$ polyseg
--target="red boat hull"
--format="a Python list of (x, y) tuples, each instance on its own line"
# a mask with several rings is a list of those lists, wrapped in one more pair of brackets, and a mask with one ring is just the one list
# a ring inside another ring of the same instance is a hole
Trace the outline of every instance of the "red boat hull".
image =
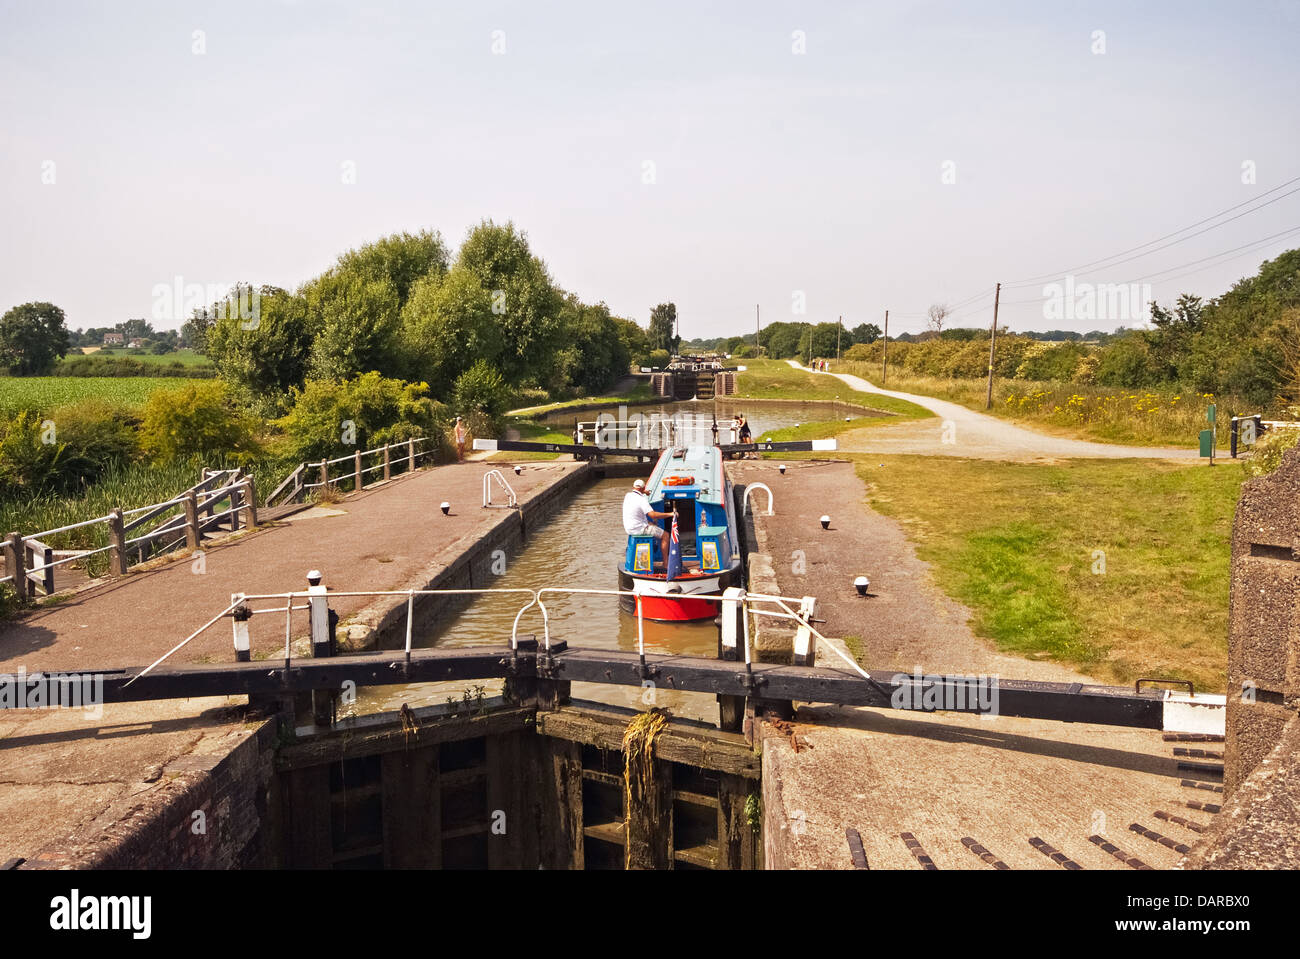
[(718, 615), (719, 603), (688, 596), (675, 599), (664, 596), (643, 595), (637, 598), (641, 605), (644, 618), (654, 621), (694, 621), (714, 618)]

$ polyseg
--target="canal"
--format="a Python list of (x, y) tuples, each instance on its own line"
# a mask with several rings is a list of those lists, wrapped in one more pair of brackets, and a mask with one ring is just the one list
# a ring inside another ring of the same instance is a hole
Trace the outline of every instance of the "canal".
[[(598, 480), (574, 496), (572, 503), (530, 534), (527, 544), (516, 556), (503, 558), (504, 568), (496, 584), (502, 588), (566, 587), (617, 590), (617, 568), (624, 558), (627, 540), (622, 527), (621, 505), (633, 479)], [(637, 650), (637, 618), (619, 611), (617, 596), (581, 595), (545, 597), (552, 641), (565, 640), (573, 647)], [(669, 417), (692, 413), (699, 428), (693, 441), (710, 442), (713, 415), (721, 426), (739, 412), (746, 413), (756, 440), (770, 430), (832, 418), (838, 411), (826, 403), (719, 401), (642, 404), (627, 411)], [(525, 601), (517, 595), (479, 597), (426, 633), (420, 646), (508, 645), (512, 621)], [(668, 708), (678, 717), (717, 722), (717, 699), (710, 695), (608, 685), (574, 683), (572, 697), (644, 710), (654, 705)], [(489, 681), (467, 688), (463, 682), (368, 688), (358, 692), (356, 714), (398, 710), (404, 703), (414, 707), (500, 694), (501, 681)], [(717, 653), (717, 631), (712, 621), (692, 623), (644, 623), (646, 652), (712, 657)], [(520, 620), (520, 633), (542, 637), (542, 617), (535, 607)], [(551, 424), (572, 426), (576, 415), (570, 412), (547, 418)], [(577, 414), (582, 421), (595, 420), (594, 412)]]

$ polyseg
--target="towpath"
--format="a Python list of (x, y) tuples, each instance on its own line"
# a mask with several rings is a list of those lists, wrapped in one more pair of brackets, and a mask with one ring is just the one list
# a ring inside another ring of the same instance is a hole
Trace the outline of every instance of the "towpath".
[(786, 360), (791, 366), (819, 376), (834, 376), (855, 391), (876, 393), (911, 402), (933, 412), (939, 420), (923, 420), (846, 432), (839, 437), (839, 448), (846, 452), (917, 454), (1020, 461), (1039, 459), (1081, 458), (1151, 458), (1196, 459), (1199, 451), (1193, 448), (1145, 447), (1108, 444), (1048, 435), (992, 416), (971, 410), (959, 404), (926, 396), (883, 389), (856, 375), (813, 371), (794, 360)]
[[(851, 868), (845, 828), (858, 829), (872, 868), (919, 868), (900, 835), (910, 833), (940, 868), (989, 869), (961, 840), (973, 838), (1013, 868), (1059, 868), (1028, 841), (1038, 837), (1087, 869), (1126, 867), (1088, 839), (1096, 833), (1155, 868), (1172, 868), (1180, 854), (1127, 829), (1136, 822), (1190, 846), (1198, 834), (1153, 816), (1157, 810), (1205, 824), (1210, 815), (1186, 808), (1186, 800), (1219, 801), (1218, 795), (1181, 785), (1186, 777), (1221, 780), (1180, 771), (1172, 747), (1158, 731), (1016, 718), (800, 705), (793, 731), (808, 748), (792, 749), (787, 737), (771, 736), (764, 741), (764, 780), (780, 784), (764, 800), (779, 812), (767, 817), (769, 865), (799, 868)], [(757, 518), (760, 549), (767, 554), (783, 595), (816, 595), (824, 635), (844, 638), (864, 666), (886, 672), (984, 676), (1052, 682), (1096, 682), (1061, 664), (1006, 655), (972, 633), (968, 608), (944, 595), (898, 523), (869, 509), (866, 488), (851, 462), (792, 461), (783, 477), (771, 462), (752, 461), (727, 467), (737, 483), (765, 482), (774, 492), (775, 514)], [(870, 577), (869, 596), (858, 597), (852, 581), (861, 574)], [(819, 653), (819, 664), (842, 667), (839, 657)], [(822, 531), (817, 518), (830, 513), (831, 529)]]

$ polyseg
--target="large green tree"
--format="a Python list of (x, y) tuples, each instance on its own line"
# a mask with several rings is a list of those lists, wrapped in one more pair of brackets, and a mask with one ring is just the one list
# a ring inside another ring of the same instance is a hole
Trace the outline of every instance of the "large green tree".
[(664, 350), (671, 355), (677, 353), (680, 343), (680, 338), (676, 336), (677, 309), (673, 302), (659, 304), (652, 309), (647, 336), (651, 350)]
[(539, 384), (547, 381), (554, 353), (559, 348), (560, 312), (563, 304), (562, 295), (555, 286), (543, 261), (532, 253), (525, 233), (517, 230), (512, 222), (501, 225), (485, 220), (469, 231), (458, 252), (454, 268), (467, 271), (478, 279), (480, 287), (489, 293), (493, 314), (501, 330), (503, 345), (498, 365), (507, 381), (516, 385)]
[(457, 378), (481, 359), (493, 365), (498, 363), (503, 347), (504, 333), (492, 310), (492, 295), (481, 286), (477, 275), (459, 264), (444, 276), (429, 276), (416, 283), (402, 312), (400, 340), (408, 378), (428, 383), (435, 396), (449, 400)]
[(302, 383), (307, 373), (312, 340), (306, 299), (276, 287), (265, 286), (261, 288), (256, 315), (245, 318), (227, 304), (215, 304), (206, 315), (221, 317), (215, 320), (193, 320), (194, 325), (208, 324), (204, 334), (206, 351), (223, 379), (240, 390), (260, 397), (270, 394), (280, 394)]
[(12, 375), (36, 375), (50, 372), (57, 361), (66, 355), (70, 347), (70, 335), (66, 325), (64, 311), (50, 302), (30, 302), (12, 308), (0, 318), (0, 366), (6, 367)]

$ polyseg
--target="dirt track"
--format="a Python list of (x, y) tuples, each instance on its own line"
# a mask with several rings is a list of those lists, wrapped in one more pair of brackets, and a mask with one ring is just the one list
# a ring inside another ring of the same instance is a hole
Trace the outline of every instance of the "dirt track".
[(834, 376), (854, 390), (875, 393), (911, 402), (934, 412), (938, 420), (923, 420), (846, 432), (839, 437), (839, 449), (846, 452), (917, 454), (1020, 461), (1068, 458), (1155, 458), (1196, 459), (1199, 450), (1192, 448), (1134, 447), (1084, 441), (1046, 435), (951, 402), (920, 395), (882, 389), (855, 375), (815, 372), (792, 360), (786, 360), (792, 366), (818, 376)]

